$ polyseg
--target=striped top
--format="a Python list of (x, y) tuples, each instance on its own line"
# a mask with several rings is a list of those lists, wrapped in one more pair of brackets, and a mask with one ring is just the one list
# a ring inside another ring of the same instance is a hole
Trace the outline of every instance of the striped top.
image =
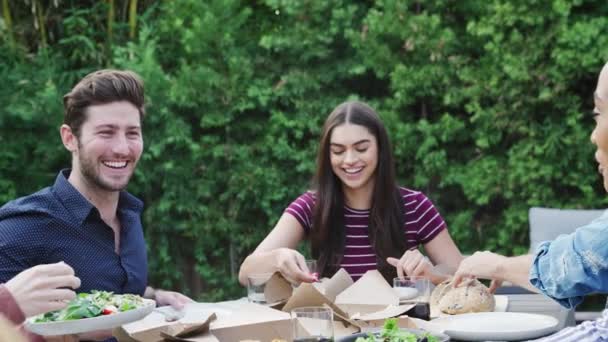
[[(341, 265), (351, 276), (355, 280), (361, 277), (364, 273), (377, 267), (375, 252), (370, 242), (368, 228), (370, 210), (357, 210), (344, 206), (344, 213), (345, 233), (346, 235), (344, 253)], [(410, 249), (415, 249), (420, 244), (424, 244), (430, 241), (440, 232), (446, 228), (445, 222), (430, 200), (421, 192), (399, 187), (400, 192), (403, 198), (404, 208), (404, 236)], [(295, 217), (302, 226), (307, 236), (310, 232), (313, 219), (313, 209), (315, 202), (315, 194), (309, 191), (303, 194), (290, 204), (285, 211)]]
[(573, 342), (596, 341), (608, 341), (608, 310), (604, 310), (601, 317), (592, 321), (586, 321), (574, 327), (567, 327), (551, 335), (532, 341), (541, 342)]

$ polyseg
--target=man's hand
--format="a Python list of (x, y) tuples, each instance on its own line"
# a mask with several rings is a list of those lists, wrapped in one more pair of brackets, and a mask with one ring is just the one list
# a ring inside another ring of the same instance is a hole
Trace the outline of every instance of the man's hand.
[(464, 259), (456, 272), (452, 283), (454, 287), (458, 286), (465, 278), (474, 278), (493, 279), (490, 289), (492, 292), (499, 286), (503, 279), (500, 274), (499, 268), (506, 258), (506, 257), (487, 251), (476, 252), (472, 255)]
[(76, 297), (75, 293), (72, 289), (78, 288), (81, 283), (80, 279), (74, 275), (74, 270), (69, 266), (62, 262), (53, 264), (39, 265), (23, 271), (8, 281), (5, 285), (8, 290), (12, 295), (26, 317), (30, 317), (38, 314), (60, 309), (66, 306), (68, 302)]
[(172, 291), (167, 291), (158, 289), (154, 291), (154, 299), (158, 306), (170, 305), (177, 310), (181, 310), (185, 305), (190, 303), (194, 303), (194, 300), (180, 293)]

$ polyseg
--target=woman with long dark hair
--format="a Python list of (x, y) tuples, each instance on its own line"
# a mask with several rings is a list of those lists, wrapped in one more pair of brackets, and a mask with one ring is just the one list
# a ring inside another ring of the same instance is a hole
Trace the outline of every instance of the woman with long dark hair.
[[(356, 280), (368, 270), (378, 269), (386, 279), (406, 275), (426, 275), (435, 283), (442, 281), (441, 277), (434, 275), (431, 262), (455, 269), (463, 257), (448, 233), (445, 222), (427, 197), (420, 192), (397, 186), (393, 155), (387, 132), (378, 114), (369, 106), (361, 102), (351, 101), (341, 104), (334, 109), (325, 122), (317, 155), (317, 167), (314, 179), (314, 190), (302, 194), (287, 208), (274, 228), (251, 255), (247, 257), (241, 266), (239, 279), (242, 284), (246, 284), (248, 275), (280, 271), (286, 279), (294, 283), (316, 281), (315, 277), (307, 268), (304, 257), (295, 249), (300, 241), (307, 238), (310, 242), (312, 257), (318, 259), (318, 268), (320, 276), (332, 276), (339, 268), (343, 268)], [(423, 246), (430, 262), (418, 249), (419, 244)]]

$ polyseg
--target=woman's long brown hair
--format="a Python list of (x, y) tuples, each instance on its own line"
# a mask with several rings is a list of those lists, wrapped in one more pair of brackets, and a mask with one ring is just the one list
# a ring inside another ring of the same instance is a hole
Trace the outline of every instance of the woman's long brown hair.
[(312, 256), (318, 259), (318, 267), (322, 276), (331, 276), (337, 271), (342, 260), (345, 243), (344, 198), (341, 181), (333, 172), (330, 160), (330, 141), (333, 129), (337, 126), (347, 123), (363, 126), (376, 138), (378, 146), (378, 161), (375, 173), (375, 184), (372, 194), (372, 202), (368, 229), (371, 242), (377, 256), (378, 269), (388, 281), (396, 276), (396, 269), (385, 261), (387, 257), (400, 258), (406, 250), (407, 246), (403, 227), (404, 223), (403, 202), (396, 183), (394, 160), (387, 132), (378, 114), (369, 106), (361, 102), (349, 101), (339, 105), (331, 112), (324, 125), (317, 155), (317, 167), (314, 179), (314, 188), (316, 192), (316, 201), (313, 214), (313, 221), (310, 238)]

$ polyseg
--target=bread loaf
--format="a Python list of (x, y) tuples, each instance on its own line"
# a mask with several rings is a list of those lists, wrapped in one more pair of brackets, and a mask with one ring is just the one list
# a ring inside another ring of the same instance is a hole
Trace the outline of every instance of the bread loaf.
[(494, 311), (495, 305), (494, 295), (489, 292), (488, 288), (476, 279), (472, 279), (464, 280), (456, 289), (452, 285), (452, 279), (449, 279), (436, 286), (431, 295), (430, 302), (431, 308), (443, 313), (450, 314), (458, 314), (474, 312), (487, 312)]

